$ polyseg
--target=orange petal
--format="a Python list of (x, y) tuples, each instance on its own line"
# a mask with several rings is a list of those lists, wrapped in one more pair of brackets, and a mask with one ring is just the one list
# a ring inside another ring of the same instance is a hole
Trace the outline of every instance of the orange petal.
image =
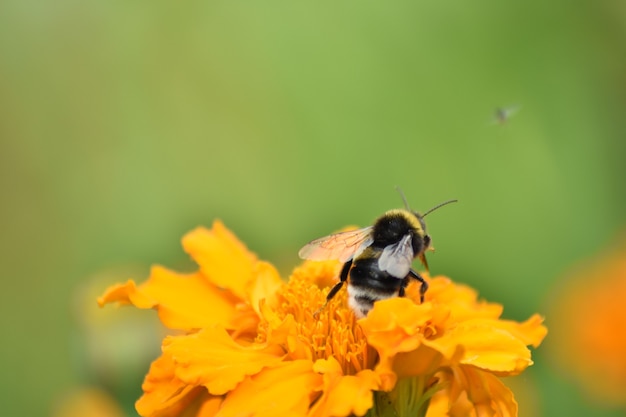
[(125, 417), (127, 414), (123, 411), (116, 398), (111, 394), (101, 388), (89, 387), (85, 386), (80, 388), (73, 389), (70, 393), (64, 395), (55, 406), (52, 415), (55, 417), (75, 417), (79, 416), (100, 417)]
[[(241, 301), (227, 291), (219, 289), (210, 283), (200, 273), (190, 274), (180, 274), (159, 266), (154, 266), (148, 281), (137, 287), (132, 280), (124, 284), (119, 284), (110, 288), (98, 301), (101, 305), (116, 301), (122, 304), (132, 304), (139, 308), (156, 308), (162, 322), (169, 328), (188, 330), (210, 326), (218, 324), (232, 330), (241, 324), (243, 316), (255, 316), (253, 310), (241, 311)], [(252, 326), (257, 324), (253, 319), (253, 323), (247, 325)]]
[(197, 333), (184, 336), (168, 336), (163, 343), (163, 352), (173, 357), (176, 365), (176, 377), (192, 386), (203, 385), (214, 395), (221, 395), (231, 390), (248, 375), (255, 375), (262, 369), (269, 366), (275, 366), (282, 361), (284, 354), (283, 350), (277, 345), (252, 345), (245, 347), (235, 342), (224, 329), (213, 327), (203, 329)]
[(341, 376), (343, 373), (342, 369), (338, 361), (334, 357), (330, 357), (327, 359), (320, 359), (315, 362), (313, 368), (317, 373), (336, 376)]
[[(429, 407), (427, 413), (427, 417), (439, 417), (443, 416), (450, 417), (476, 417), (477, 415), (473, 404), (467, 397), (467, 393), (464, 391), (459, 394), (455, 401), (451, 401), (449, 397), (449, 392), (444, 390), (436, 393), (429, 403)], [(489, 417), (495, 417), (492, 413)]]
[(464, 352), (460, 362), (467, 365), (471, 365), (505, 375), (513, 375), (519, 373), (532, 363), (530, 352), (523, 341), (502, 327), (500, 322), (496, 320), (483, 320), (477, 319), (460, 323), (440, 337), (436, 339), (425, 341), (427, 345), (439, 351), (446, 357), (451, 358), (459, 346), (463, 347)]
[(128, 305), (132, 304), (139, 308), (152, 308), (154, 305), (154, 301), (137, 291), (136, 283), (131, 279), (124, 284), (116, 284), (109, 287), (101, 297), (99, 297), (97, 301), (100, 307), (103, 307), (105, 304), (110, 303), (117, 302), (122, 305)]
[(293, 270), (290, 279), (292, 281), (310, 282), (320, 288), (332, 287), (336, 284), (343, 264), (336, 260), (324, 261), (309, 261), (307, 260)]
[(352, 415), (363, 416), (373, 405), (373, 391), (377, 389), (380, 385), (378, 376), (372, 370), (364, 370), (353, 376), (342, 376), (337, 383), (327, 394), (326, 404), (329, 411), (329, 415), (343, 416)]
[(502, 329), (506, 330), (522, 341), (526, 345), (531, 345), (534, 347), (538, 347), (541, 343), (547, 334), (547, 329), (543, 324), (543, 319), (539, 314), (535, 314), (529, 318), (529, 319), (522, 323), (512, 321), (502, 320), (499, 321), (499, 325)]
[(182, 241), (185, 250), (198, 264), (202, 273), (214, 284), (221, 288), (229, 289), (237, 296), (242, 299), (247, 300), (247, 291), (254, 278), (253, 272), (257, 257), (247, 249), (243, 243), (219, 221), (215, 221), (211, 230), (199, 227), (185, 235)]
[(394, 368), (394, 357), (401, 352), (410, 352), (416, 350), (425, 339), (421, 332), (433, 317), (432, 302), (419, 305), (406, 298), (393, 298), (375, 303), (374, 307), (365, 318), (358, 321), (367, 338), (368, 344), (377, 350), (379, 356), (379, 360), (375, 370), (377, 374), (381, 379), (381, 389), (387, 391), (392, 389), (395, 385), (397, 378)]
[(260, 261), (255, 264), (253, 273), (255, 278), (247, 291), (250, 304), (257, 314), (260, 314), (260, 304), (261, 300), (267, 299), (275, 294), (278, 289), (284, 284), (278, 272), (274, 266), (266, 262)]
[(200, 391), (193, 386), (187, 384), (179, 379), (174, 375), (175, 367), (173, 359), (170, 355), (164, 354), (152, 363), (149, 371), (144, 380), (142, 387), (144, 393), (135, 404), (138, 414), (144, 417), (167, 417), (179, 415), (180, 411), (184, 409), (196, 396)]
[(209, 396), (209, 398), (204, 401), (200, 407), (195, 417), (214, 417), (218, 412), (220, 408), (224, 398), (217, 396)]
[[(470, 366), (462, 366), (453, 369), (454, 377), (448, 390), (451, 395), (450, 399), (451, 410), (457, 409), (466, 410), (467, 406), (461, 406), (462, 403), (468, 401), (472, 404), (473, 409), (477, 417), (497, 416), (500, 417), (513, 417), (517, 416), (517, 404), (512, 393), (509, 388), (501, 382), (499, 378), (492, 374)], [(452, 415), (460, 415), (462, 414), (451, 412)]]
[(434, 374), (440, 368), (448, 366), (457, 363), (463, 354), (463, 347), (458, 345), (456, 351), (452, 352), (451, 357), (446, 357), (439, 351), (427, 345), (426, 341), (416, 349), (409, 352), (402, 352), (397, 354), (393, 359), (393, 371), (399, 378), (406, 377), (425, 376)]
[(462, 321), (473, 318), (488, 318), (497, 319), (502, 314), (503, 308), (500, 304), (477, 301), (478, 295), (477, 291), (467, 286), (455, 283), (448, 278), (439, 276), (432, 278), (429, 282), (429, 289), (426, 296), (426, 300), (432, 300), (436, 305), (443, 306), (451, 310), (451, 318), (455, 321)]
[(420, 331), (432, 317), (432, 306), (429, 302), (418, 306), (412, 301), (406, 298), (397, 297), (375, 303), (374, 307), (367, 316), (359, 321), (370, 345), (378, 350), (379, 354), (387, 356), (416, 349), (423, 337)]
[(256, 375), (248, 377), (227, 395), (217, 417), (238, 417), (242, 416), (253, 417), (298, 416), (305, 416), (316, 392), (321, 389), (322, 381), (322, 376), (313, 371), (311, 362), (307, 360), (300, 360), (296, 361), (285, 362), (275, 367), (265, 369)]
[(340, 365), (334, 358), (330, 357), (329, 359), (316, 361), (314, 368), (316, 371), (324, 374), (324, 386), (322, 395), (311, 409), (308, 417), (343, 416), (347, 416), (351, 415), (362, 416), (373, 406), (373, 391), (380, 388), (380, 380), (377, 374), (371, 370), (364, 370), (359, 372), (355, 375), (343, 375)]
[(289, 355), (292, 360), (299, 359), (307, 359), (312, 360), (312, 353), (310, 347), (303, 338), (299, 336), (299, 329), (300, 323), (297, 322), (292, 315), (288, 315), (283, 319), (278, 318), (276, 314), (263, 306), (264, 311), (263, 314), (268, 323), (267, 338), (267, 342), (273, 344), (282, 346)]

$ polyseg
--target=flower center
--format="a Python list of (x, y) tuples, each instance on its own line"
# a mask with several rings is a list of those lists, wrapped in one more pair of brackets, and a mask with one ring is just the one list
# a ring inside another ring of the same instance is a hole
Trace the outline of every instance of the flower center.
[[(333, 357), (339, 362), (345, 375), (352, 375), (364, 369), (373, 369), (376, 359), (376, 351), (370, 347), (353, 313), (347, 304), (345, 287), (326, 304), (326, 296), (330, 288), (328, 284), (336, 283), (338, 273), (337, 262), (324, 262), (322, 263), (306, 263), (293, 274), (289, 282), (279, 290), (276, 296), (277, 301), (274, 305), (274, 312), (283, 323), (290, 315), (293, 319), (290, 332), (294, 340), (284, 348), (293, 359), (309, 359), (313, 361)], [(262, 328), (265, 327), (262, 320), (258, 335), (264, 339)]]

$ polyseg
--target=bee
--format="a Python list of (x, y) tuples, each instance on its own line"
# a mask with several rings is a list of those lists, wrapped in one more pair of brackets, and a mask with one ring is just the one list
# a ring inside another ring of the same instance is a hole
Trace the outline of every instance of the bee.
[(427, 233), (424, 217), (433, 211), (456, 200), (450, 200), (439, 204), (422, 215), (410, 209), (402, 192), (399, 190), (405, 204), (405, 209), (395, 209), (387, 211), (370, 226), (356, 230), (338, 233), (316, 239), (304, 246), (299, 252), (300, 258), (319, 261), (326, 260), (338, 260), (344, 264), (340, 274), (340, 280), (329, 292), (325, 303), (320, 310), (336, 295), (346, 281), (348, 281), (348, 302), (357, 317), (365, 317), (372, 308), (376, 301), (397, 296), (401, 297), (405, 296), (405, 289), (412, 278), (420, 282), (420, 301), (423, 302), (428, 285), (422, 276), (412, 268), (413, 259), (418, 258), (428, 271), (425, 251), (430, 249), (431, 239)]

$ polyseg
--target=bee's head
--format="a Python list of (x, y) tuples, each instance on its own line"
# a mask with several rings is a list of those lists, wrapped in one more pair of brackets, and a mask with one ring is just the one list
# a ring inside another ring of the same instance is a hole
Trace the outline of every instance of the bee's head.
[(424, 216), (419, 213), (415, 211), (411, 211), (411, 212), (417, 219), (419, 223), (424, 234), (426, 234), (426, 224), (423, 218)]
[(421, 227), (421, 230), (424, 247), (422, 252), (426, 250), (430, 247), (431, 239), (427, 232), (426, 225), (424, 217), (437, 209), (445, 205), (459, 201), (454, 199), (443, 202), (430, 209), (423, 214), (421, 214), (415, 211), (411, 210), (404, 194), (400, 188), (396, 187), (402, 198), (405, 206), (406, 210), (413, 214), (418, 221)]
[(427, 232), (426, 224), (424, 220), (422, 215), (414, 211), (410, 211), (415, 217), (418, 221), (421, 228), (418, 232), (420, 236), (416, 237), (421, 239), (423, 247), (421, 248), (421, 252), (423, 252), (430, 248), (431, 238)]
[(430, 238), (427, 233), (427, 229), (426, 224), (421, 214), (415, 211), (410, 210), (406, 210), (416, 219), (416, 226), (419, 225), (419, 227), (416, 227), (416, 231), (418, 235), (419, 238), (424, 238), (429, 241), (431, 239)]

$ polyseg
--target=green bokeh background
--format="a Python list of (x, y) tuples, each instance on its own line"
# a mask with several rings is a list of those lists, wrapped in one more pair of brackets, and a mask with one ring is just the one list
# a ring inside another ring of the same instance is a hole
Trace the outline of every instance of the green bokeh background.
[[(413, 208), (423, 211), (448, 198), (461, 200), (427, 217), (436, 252), (429, 257), (431, 269), (477, 288), (485, 298), (505, 305), (505, 317), (520, 320), (547, 309), (554, 285), (575, 262), (602, 251), (625, 225), (626, 125), (626, 3), (619, 1), (391, 1), (289, 2), (285, 1), (127, 2), (6, 0), (0, 4), (0, 251), (2, 269), (0, 402), (5, 416), (49, 416), (55, 404), (71, 387), (99, 382), (85, 354), (86, 334), (75, 295), (98, 273), (132, 265), (141, 281), (154, 262), (181, 269), (193, 268), (178, 242), (186, 231), (219, 218), (262, 257), (278, 265), (284, 276), (298, 263), (297, 251), (304, 242), (349, 224), (366, 225), (385, 210), (403, 205), (394, 187), (401, 186)], [(540, 349), (535, 352), (536, 364), (516, 383), (537, 402), (525, 415), (616, 416), (624, 412), (593, 403), (574, 382), (556, 372)], [(140, 373), (148, 368), (143, 361), (132, 383), (119, 383), (116, 393), (128, 407), (139, 393)], [(519, 111), (504, 124), (491, 123), (496, 106), (520, 105)], [(128, 334), (111, 343), (123, 347), (134, 342)]]

